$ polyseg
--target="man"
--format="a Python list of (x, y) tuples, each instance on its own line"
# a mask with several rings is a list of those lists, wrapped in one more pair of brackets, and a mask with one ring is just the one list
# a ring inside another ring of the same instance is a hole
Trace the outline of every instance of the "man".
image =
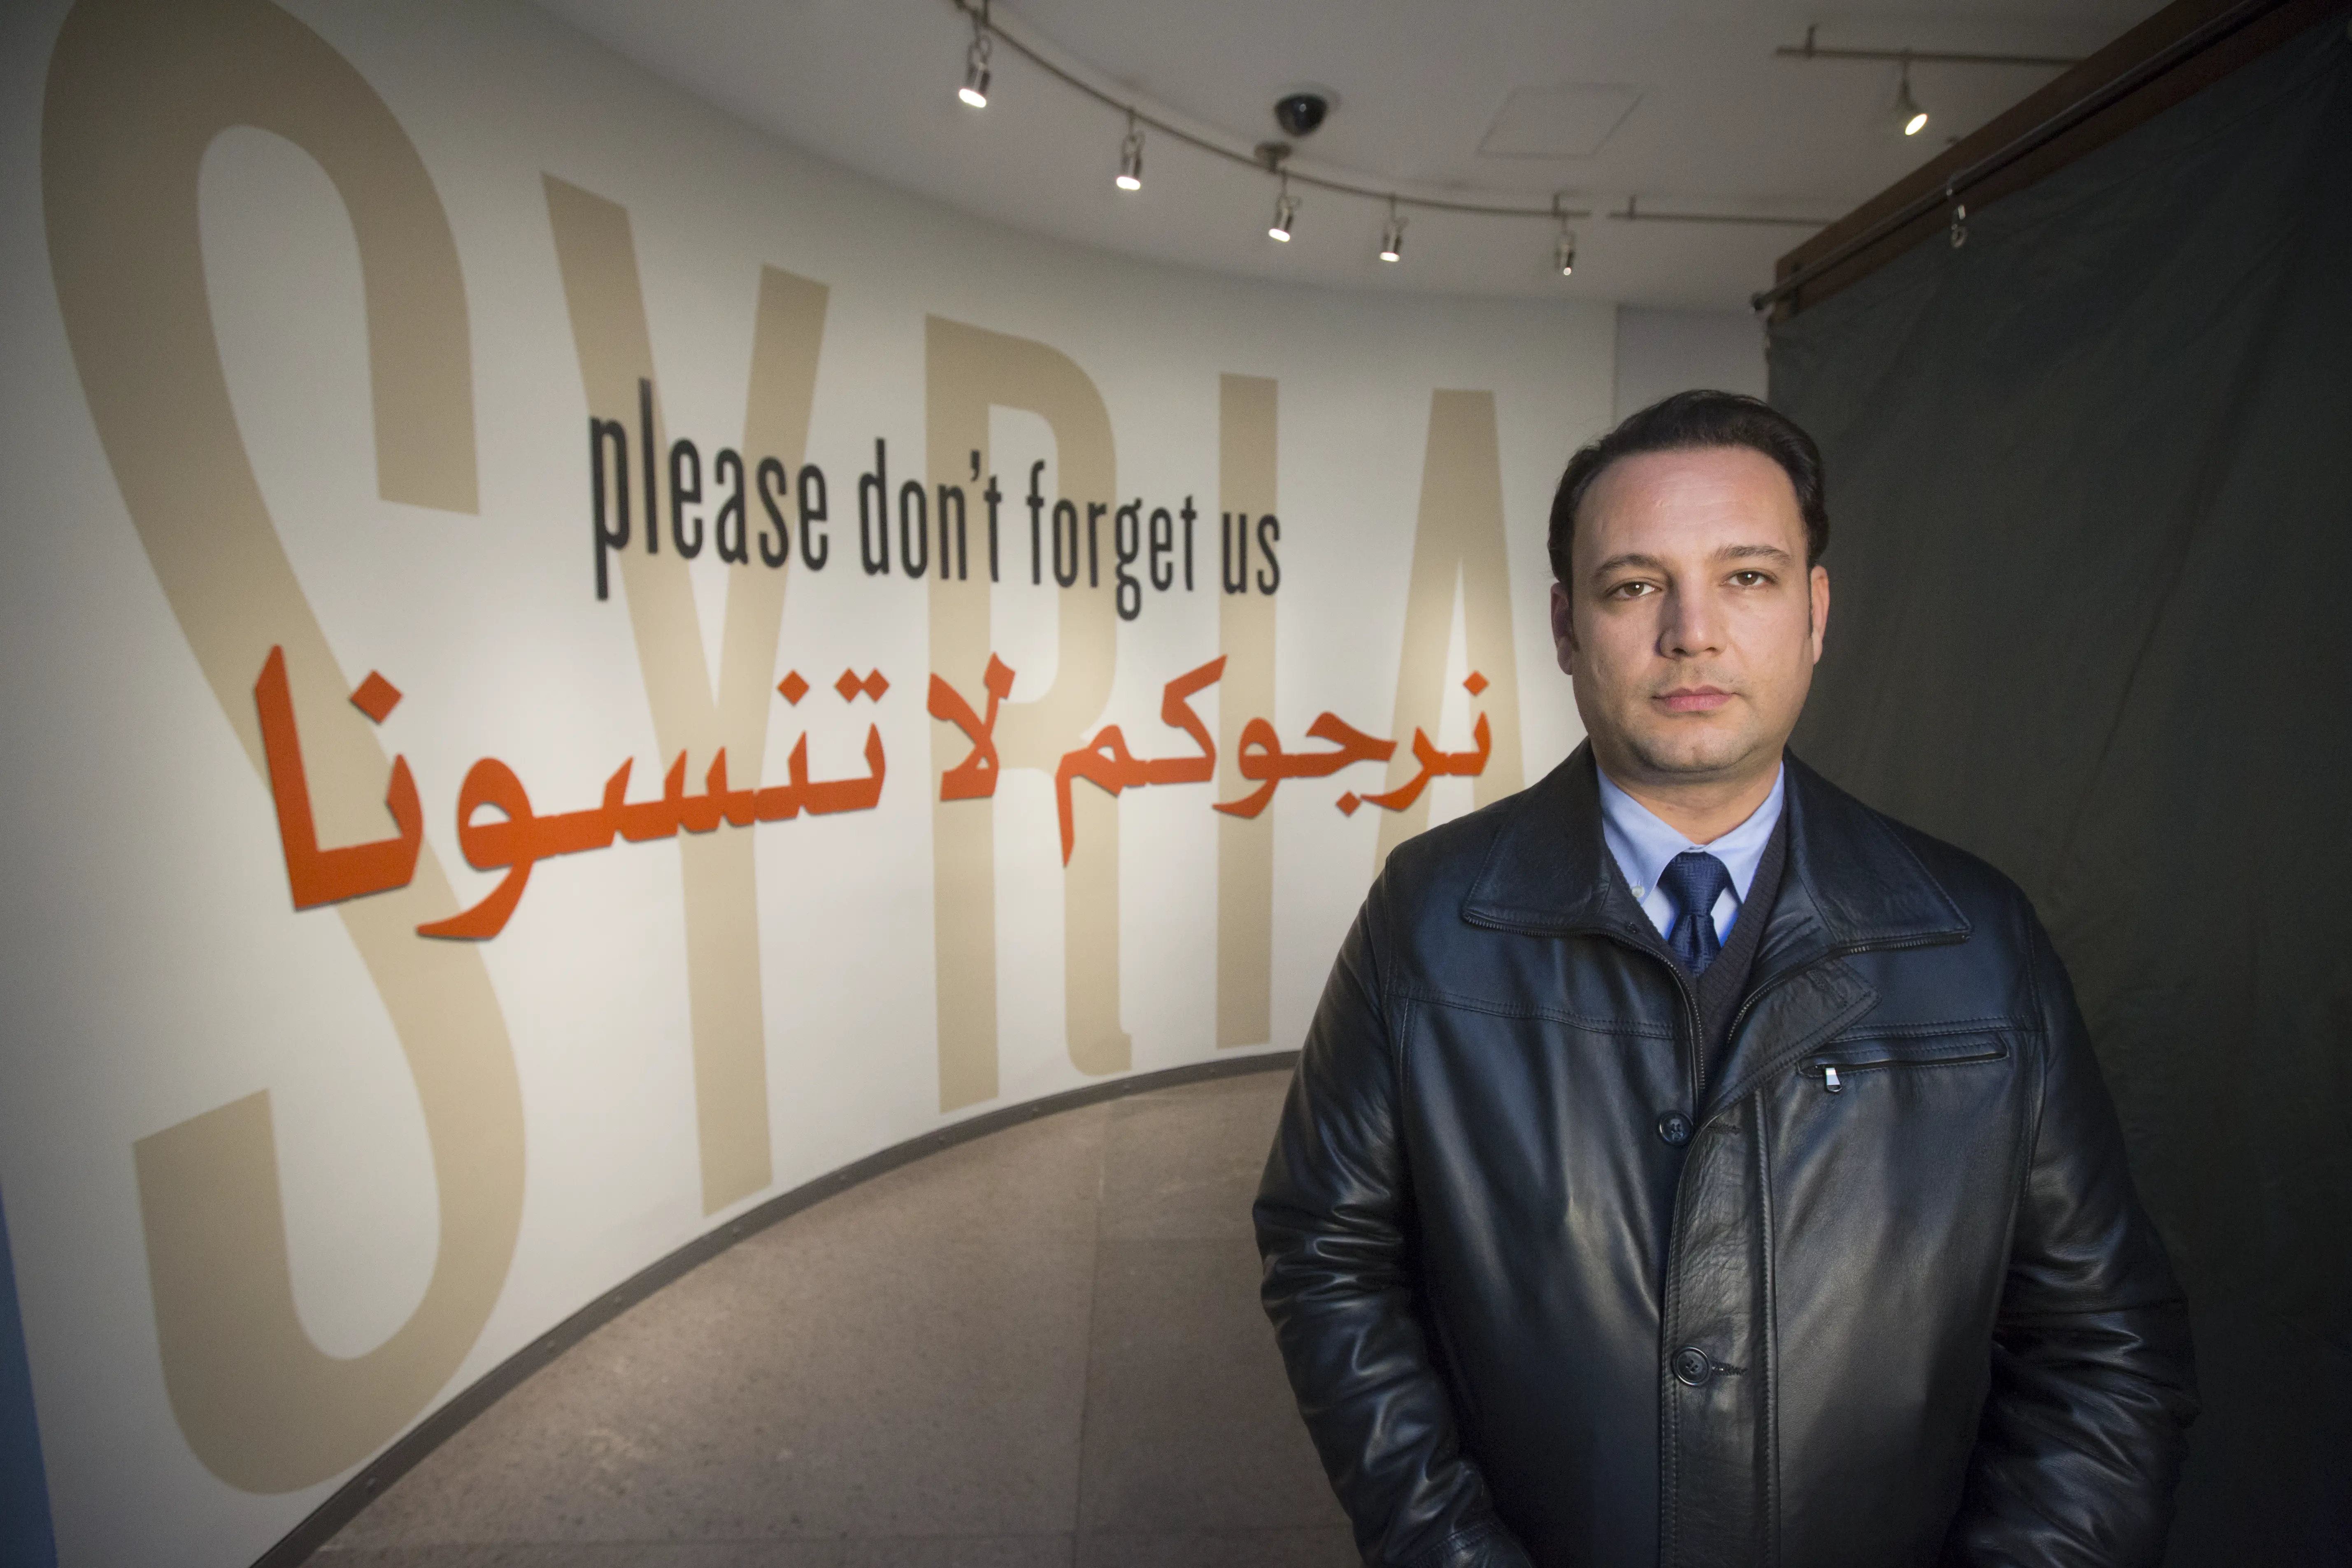
[(1452, 1564), (2154, 1564), (2194, 1397), (2184, 1302), (2130, 1185), (2116, 1123), (2063, 972), (2023, 894), (1987, 865), (1867, 809), (1785, 753), (1822, 648), (1830, 604), (1821, 460), (1801, 429), (1755, 399), (1695, 391), (1637, 413), (1570, 462), (1551, 510), (1552, 630), (1590, 740), (1538, 785), (1400, 847), (1348, 936), (1314, 1020), (1255, 1208), (1267, 1306), (1305, 1417), (1369, 1563)]

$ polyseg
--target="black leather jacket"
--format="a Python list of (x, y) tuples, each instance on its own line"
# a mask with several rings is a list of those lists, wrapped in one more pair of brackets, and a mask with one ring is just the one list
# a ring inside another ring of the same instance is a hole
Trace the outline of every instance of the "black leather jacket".
[(1877, 815), (1789, 759), (1786, 868), (1720, 1072), (1696, 1060), (1694, 993), (1604, 850), (1592, 761), (1583, 748), (1534, 788), (1401, 846), (1367, 899), (1320, 1001), (1255, 1209), (1268, 1310), (1305, 1418), (1369, 1563), (1382, 1564), (2031, 1564), (2037, 1568), (2157, 1563), (2195, 1395), (2184, 1300), (2128, 1179), (2118, 1127), (2063, 971), (2022, 892), (1984, 863)]

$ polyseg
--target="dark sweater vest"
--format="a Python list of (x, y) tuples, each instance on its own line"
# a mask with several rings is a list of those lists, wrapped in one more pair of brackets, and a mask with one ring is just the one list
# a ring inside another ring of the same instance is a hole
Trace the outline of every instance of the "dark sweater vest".
[(1716, 958), (1698, 977), (1696, 986), (1706, 1079), (1711, 1084), (1717, 1077), (1732, 1021), (1747, 996), (1754, 963), (1779, 889), (1784, 865), (1788, 818), (1785, 807), (1769, 837), (1728, 937)]

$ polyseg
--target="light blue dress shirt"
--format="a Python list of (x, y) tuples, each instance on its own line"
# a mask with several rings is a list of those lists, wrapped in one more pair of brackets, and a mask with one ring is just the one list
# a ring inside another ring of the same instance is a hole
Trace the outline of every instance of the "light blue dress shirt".
[(1731, 887), (1718, 898), (1712, 911), (1719, 941), (1727, 939), (1750, 889), (1767, 843), (1782, 813), (1786, 769), (1777, 770), (1769, 795), (1747, 820), (1707, 845), (1696, 844), (1622, 790), (1596, 763), (1605, 843), (1638, 902), (1662, 937), (1667, 935), (1679, 910), (1658, 882), (1665, 867), (1678, 855), (1695, 848), (1715, 856), (1729, 872)]

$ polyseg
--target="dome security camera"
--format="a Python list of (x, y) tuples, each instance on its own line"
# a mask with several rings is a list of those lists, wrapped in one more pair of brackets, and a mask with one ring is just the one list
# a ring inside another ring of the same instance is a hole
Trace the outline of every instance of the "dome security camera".
[(1324, 121), (1331, 106), (1329, 98), (1323, 92), (1302, 90), (1286, 94), (1276, 100), (1274, 109), (1275, 118), (1283, 131), (1293, 137), (1304, 137), (1312, 133)]

